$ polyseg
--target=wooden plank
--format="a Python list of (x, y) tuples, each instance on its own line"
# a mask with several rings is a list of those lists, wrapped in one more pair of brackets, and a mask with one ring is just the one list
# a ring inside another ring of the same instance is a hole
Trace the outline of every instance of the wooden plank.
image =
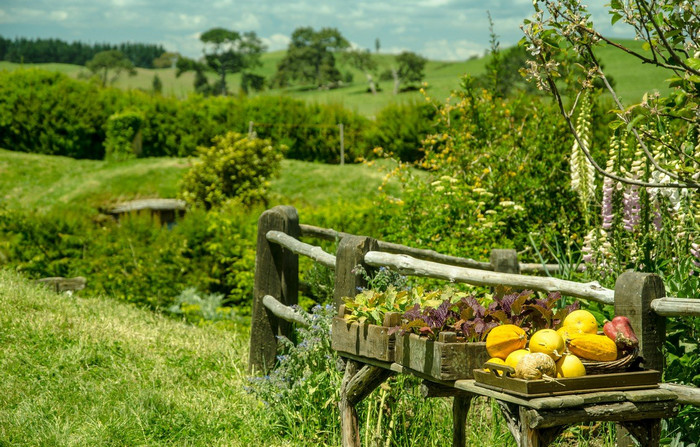
[(692, 405), (700, 407), (700, 388), (689, 385), (685, 385), (669, 383), (663, 383), (659, 385), (662, 389), (670, 391), (677, 395), (677, 399), (679, 403)]
[(490, 262), (493, 271), (498, 272), (505, 273), (520, 274), (520, 266), (518, 262), (516, 250), (510, 249), (492, 249), (490, 255)]
[(74, 278), (56, 277), (48, 277), (37, 280), (36, 282), (47, 286), (51, 289), (58, 293), (63, 292), (72, 292), (84, 289), (86, 285), (86, 278), (79, 276)]
[(339, 317), (334, 317), (332, 321), (331, 340), (331, 348), (339, 352), (376, 359), (387, 362), (394, 362), (395, 352), (395, 334), (388, 335), (389, 327), (366, 324), (360, 324), (356, 322), (349, 322), (343, 318)]
[[(480, 368), (489, 357), (485, 347), (485, 343), (476, 343), (456, 342), (450, 343), (429, 340), (425, 337), (407, 333), (402, 335), (397, 333), (396, 340), (396, 349), (395, 362), (440, 380), (448, 381), (472, 378), (474, 368)], [(449, 335), (445, 334), (443, 339)]]
[(498, 376), (489, 371), (478, 369), (473, 372), (477, 384), (504, 392), (528, 398), (548, 396), (555, 396), (576, 393), (588, 393), (603, 390), (618, 391), (645, 388), (657, 388), (661, 377), (660, 373), (654, 370), (606, 374), (588, 375), (582, 377), (533, 380), (524, 380), (504, 375)]
[(677, 405), (676, 401), (646, 402), (637, 403), (624, 401), (626, 402), (618, 402), (584, 406), (585, 407), (548, 410), (526, 409), (529, 427), (540, 429), (569, 424), (599, 421), (611, 421), (615, 422), (624, 421), (636, 421), (648, 419), (659, 419), (671, 417), (677, 413)]
[(597, 301), (606, 304), (614, 304), (614, 291), (603, 287), (598, 282), (581, 283), (553, 278), (547, 278), (513, 274), (492, 272), (446, 265), (433, 262), (420, 260), (404, 255), (394, 255), (375, 251), (371, 251), (364, 257), (367, 264), (378, 267), (382, 266), (391, 268), (401, 273), (415, 276), (436, 278), (454, 282), (460, 282), (478, 285), (495, 287), (501, 285), (517, 288), (531, 289), (546, 292), (554, 292), (558, 291), (565, 295)]
[(463, 393), (454, 396), (452, 408), (453, 424), (453, 436), (452, 447), (466, 447), (467, 443), (467, 437), (466, 433), (467, 423), (467, 419), (473, 396), (474, 395)]
[(297, 212), (292, 206), (278, 206), (262, 213), (258, 221), (255, 280), (253, 298), (249, 360), (249, 372), (265, 372), (275, 365), (277, 350), (277, 336), (292, 338), (292, 325), (277, 317), (264, 306), (263, 299), (267, 294), (274, 297), (283, 305), (290, 306), (298, 303), (298, 256), (277, 244), (270, 243), (265, 236), (272, 230), (281, 231), (293, 237), (298, 237), (300, 233)]
[(392, 371), (376, 366), (370, 365), (364, 365), (350, 380), (346, 388), (345, 395), (347, 400), (350, 405), (356, 405), (360, 402), (389, 377), (394, 374)]
[(270, 230), (266, 235), (267, 241), (274, 242), (288, 249), (294, 253), (306, 256), (327, 267), (335, 270), (336, 257), (333, 255), (326, 252), (320, 247), (304, 243), (282, 232), (274, 230)]
[(352, 379), (358, 372), (361, 366), (359, 362), (352, 360), (345, 361), (345, 369), (340, 391), (339, 408), (341, 423), (341, 442), (343, 447), (361, 447), (358, 415), (355, 406), (350, 403), (347, 398), (347, 389)]
[(659, 315), (669, 317), (689, 316), (694, 317), (700, 316), (700, 298), (676, 298), (664, 297), (662, 298), (653, 299), (650, 304), (651, 308)]

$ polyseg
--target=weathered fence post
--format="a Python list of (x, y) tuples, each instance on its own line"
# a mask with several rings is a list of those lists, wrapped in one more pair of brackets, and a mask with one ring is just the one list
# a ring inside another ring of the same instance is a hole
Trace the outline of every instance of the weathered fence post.
[[(665, 290), (662, 279), (657, 275), (649, 273), (625, 272), (618, 277), (615, 286), (615, 296), (614, 300), (615, 314), (629, 317), (633, 329), (639, 340), (639, 355), (644, 359), (643, 366), (648, 369), (653, 369), (663, 372), (664, 366), (664, 357), (663, 348), (666, 331), (666, 323), (665, 318), (655, 313), (651, 307), (651, 301), (665, 296)], [(639, 430), (645, 432), (649, 442), (660, 437), (660, 425), (659, 420), (653, 421), (640, 421)], [(618, 425), (617, 432), (618, 446), (623, 447), (633, 446), (634, 444), (626, 429)], [(645, 440), (639, 439), (643, 446)]]
[[(388, 372), (381, 368), (366, 365), (361, 368), (361, 364), (353, 360), (347, 360), (345, 364), (345, 372), (341, 387), (339, 406), (341, 422), (341, 439), (343, 447), (360, 447), (358, 414), (355, 406), (359, 401), (351, 397), (354, 388), (362, 389), (362, 395), (371, 387), (375, 387), (388, 376)], [(336, 254), (334, 300), (337, 309), (343, 302), (343, 297), (354, 297), (360, 287), (366, 286), (366, 280), (355, 272), (355, 267), (359, 265), (365, 268), (366, 272), (371, 273), (372, 268), (365, 264), (364, 257), (368, 251), (378, 250), (378, 242), (370, 237), (348, 236), (341, 239)], [(370, 381), (362, 380), (369, 385), (362, 384), (354, 385), (358, 382), (357, 377), (370, 377)]]
[(290, 206), (277, 206), (262, 213), (258, 221), (255, 278), (253, 300), (249, 362), (249, 372), (265, 371), (273, 367), (277, 353), (277, 336), (291, 337), (292, 329), (291, 324), (274, 316), (263, 304), (263, 296), (270, 295), (285, 305), (290, 306), (298, 303), (298, 256), (290, 251), (268, 241), (266, 237), (267, 232), (273, 230), (280, 231), (298, 239), (301, 233), (296, 209)]
[(495, 272), (507, 273), (520, 274), (520, 267), (517, 256), (517, 251), (513, 249), (492, 249), (490, 256), (490, 264)]

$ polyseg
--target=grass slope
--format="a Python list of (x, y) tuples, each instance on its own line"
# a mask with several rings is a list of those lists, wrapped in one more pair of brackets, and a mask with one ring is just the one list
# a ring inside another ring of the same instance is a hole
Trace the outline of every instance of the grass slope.
[(246, 381), (248, 328), (244, 326), (238, 331), (224, 331), (211, 327), (192, 327), (156, 314), (105, 299), (71, 297), (57, 294), (33, 285), (15, 274), (0, 270), (0, 373), (0, 445), (25, 446), (48, 445), (65, 446), (121, 445), (264, 446), (280, 444), (265, 427), (271, 427), (257, 403), (243, 390)]
[[(80, 160), (64, 157), (16, 152), (0, 149), (0, 198), (11, 207), (30, 209), (42, 209), (80, 206), (96, 209), (104, 205), (137, 198), (158, 197), (176, 197), (179, 180), (190, 165), (190, 160), (174, 158), (150, 158), (108, 163), (103, 161)], [(361, 165), (331, 165), (293, 160), (283, 160), (280, 175), (271, 181), (270, 196), (270, 205), (281, 204), (312, 207), (371, 198), (375, 195), (384, 175), (381, 167), (389, 167), (381, 163), (373, 166)], [(388, 185), (390, 194), (398, 194), (398, 184), (392, 183)]]

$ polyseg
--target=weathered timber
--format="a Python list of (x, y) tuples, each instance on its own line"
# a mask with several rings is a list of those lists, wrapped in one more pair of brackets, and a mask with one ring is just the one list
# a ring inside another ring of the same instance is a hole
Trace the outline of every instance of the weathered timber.
[(440, 334), (440, 339), (434, 341), (417, 335), (408, 333), (396, 336), (396, 350), (395, 361), (404, 366), (440, 380), (448, 381), (453, 380), (467, 379), (473, 377), (473, 370), (480, 367), (489, 357), (484, 343), (455, 342), (455, 333), (446, 332)]
[(592, 300), (611, 305), (614, 301), (614, 291), (603, 287), (597, 282), (582, 283), (546, 277), (535, 277), (513, 274), (492, 272), (460, 267), (450, 266), (433, 262), (420, 260), (404, 255), (396, 255), (374, 251), (370, 251), (365, 257), (365, 263), (377, 267), (390, 267), (404, 274), (423, 277), (429, 277), (447, 280), (453, 282), (462, 282), (476, 285), (489, 286), (503, 285), (518, 288), (530, 289), (547, 292), (560, 292), (565, 295)]
[(289, 250), (267, 240), (267, 233), (272, 230), (277, 230), (285, 233), (292, 237), (299, 238), (300, 232), (296, 209), (288, 206), (278, 206), (262, 213), (258, 221), (255, 281), (254, 287), (249, 360), (249, 371), (254, 372), (266, 371), (274, 366), (277, 352), (277, 335), (292, 338), (292, 328), (291, 324), (275, 316), (263, 303), (263, 298), (267, 295), (274, 297), (283, 305), (290, 306), (298, 303), (298, 256)]
[(494, 272), (520, 274), (520, 265), (518, 261), (516, 250), (510, 249), (492, 249), (490, 256), (490, 263)]
[(621, 402), (590, 405), (577, 408), (570, 408), (555, 410), (545, 410), (525, 409), (528, 415), (528, 424), (530, 428), (548, 428), (560, 425), (566, 425), (576, 423), (583, 423), (595, 421), (635, 421), (647, 419), (658, 419), (671, 417), (677, 413), (677, 403), (673, 401), (662, 401), (660, 402), (642, 402), (638, 403), (628, 402)]
[(37, 280), (36, 282), (48, 286), (52, 290), (58, 293), (63, 292), (72, 292), (84, 289), (86, 285), (86, 278), (80, 276), (72, 278), (58, 277), (50, 277)]
[(282, 304), (272, 296), (268, 295), (263, 297), (263, 305), (275, 316), (288, 322), (293, 323), (306, 327), (309, 325), (308, 321), (300, 314), (290, 307)]
[(700, 316), (700, 298), (678, 298), (664, 297), (651, 300), (650, 307), (659, 315), (669, 317), (689, 316), (694, 317)]
[(268, 232), (266, 236), (268, 241), (276, 243), (288, 249), (294, 253), (306, 256), (331, 269), (335, 269), (336, 260), (335, 256), (326, 252), (320, 247), (304, 243), (282, 232), (273, 230)]
[(354, 406), (361, 402), (366, 397), (375, 389), (389, 377), (394, 374), (392, 371), (379, 367), (370, 365), (364, 365), (349, 381), (346, 387), (345, 393), (345, 397), (348, 403)]
[[(381, 251), (397, 254), (404, 254), (412, 256), (418, 259), (439, 262), (445, 264), (485, 270), (493, 270), (492, 263), (479, 261), (473, 259), (453, 256), (443, 254), (427, 249), (421, 249), (394, 243), (382, 241), (378, 241), (378, 246)], [(339, 240), (347, 236), (354, 236), (351, 234), (337, 231), (332, 229), (322, 228), (310, 225), (301, 224), (302, 236), (334, 241)], [(560, 269), (560, 264), (520, 263), (519, 265), (522, 273), (540, 273), (547, 272), (551, 274), (557, 273)], [(579, 266), (577, 270), (582, 271), (584, 266)]]
[(168, 198), (152, 198), (150, 199), (139, 199), (114, 205), (110, 207), (104, 208), (101, 211), (112, 216), (118, 220), (121, 215), (138, 212), (145, 211), (149, 212), (153, 216), (157, 216), (161, 224), (171, 224), (184, 215), (187, 209), (187, 203), (183, 200)]
[[(644, 447), (649, 446), (659, 446), (661, 438), (661, 428), (660, 419), (643, 419), (645, 420), (633, 421), (621, 421), (620, 424), (628, 433), (638, 441), (640, 445)], [(630, 445), (632, 445), (631, 440), (627, 440)]]
[(684, 385), (669, 383), (661, 383), (659, 388), (675, 393), (678, 397), (677, 399), (679, 403), (692, 405), (700, 407), (700, 388), (690, 385)]
[(343, 380), (341, 384), (340, 395), (339, 403), (338, 401), (341, 423), (341, 442), (343, 447), (361, 447), (360, 440), (359, 423), (357, 411), (354, 405), (350, 404), (347, 397), (347, 390), (350, 383), (353, 378), (358, 372), (360, 368), (360, 363), (354, 360), (347, 360), (345, 363), (345, 368)]
[(518, 411), (520, 434), (520, 447), (545, 447), (551, 444), (561, 432), (565, 431), (566, 425), (556, 425), (552, 427), (544, 428), (535, 428), (531, 427), (530, 419), (532, 410), (528, 410), (524, 407), (519, 407)]
[(466, 433), (467, 423), (467, 419), (473, 396), (465, 393), (461, 393), (454, 396), (452, 408), (453, 424), (453, 436), (452, 447), (467, 447), (467, 437)]
[(343, 303), (343, 299), (347, 297), (353, 297), (358, 293), (360, 289), (366, 286), (366, 281), (355, 270), (358, 265), (363, 267), (370, 275), (373, 269), (366, 264), (364, 260), (365, 254), (369, 251), (377, 249), (377, 241), (371, 238), (356, 236), (349, 236), (343, 238), (340, 242), (337, 249), (336, 256), (334, 299), (337, 309)]

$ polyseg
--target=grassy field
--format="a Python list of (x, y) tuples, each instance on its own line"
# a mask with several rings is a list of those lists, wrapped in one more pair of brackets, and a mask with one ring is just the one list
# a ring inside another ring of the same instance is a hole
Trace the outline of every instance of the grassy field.
[[(353, 74), (353, 83), (331, 90), (320, 90), (310, 87), (294, 87), (282, 89), (273, 89), (254, 94), (273, 95), (284, 94), (310, 102), (324, 104), (335, 103), (371, 117), (389, 103), (401, 103), (425, 100), (419, 91), (408, 91), (393, 96), (393, 82), (387, 81), (378, 83), (380, 90), (376, 96), (368, 92), (364, 74), (346, 64), (339, 57), (338, 68), (343, 73), (349, 72)], [(623, 101), (628, 104), (638, 102), (646, 91), (657, 89), (663, 93), (668, 91), (665, 81), (669, 76), (664, 70), (640, 64), (633, 56), (626, 55), (611, 47), (599, 48), (598, 54), (607, 71), (616, 82), (616, 86)], [(483, 73), (487, 58), (483, 57), (467, 61), (454, 62), (429, 61), (424, 72), (428, 96), (441, 101), (447, 98), (451, 92), (459, 86), (460, 77), (465, 74), (476, 75)], [(137, 76), (131, 77), (124, 74), (114, 83), (117, 87), (151, 90), (153, 78), (157, 73), (163, 84), (163, 93), (183, 97), (192, 91), (194, 75), (188, 72), (177, 78), (174, 69), (137, 69)], [(84, 67), (64, 64), (31, 64), (36, 67), (63, 72), (74, 78), (85, 78), (89, 73)], [(259, 73), (270, 79), (274, 74), (277, 64), (284, 55), (284, 51), (264, 53)], [(394, 56), (380, 54), (375, 56), (381, 71), (390, 67), (394, 61)], [(227, 78), (231, 89), (236, 92), (240, 81), (240, 75), (232, 75)], [(620, 42), (639, 52), (643, 52), (640, 42), (628, 40)], [(21, 65), (2, 61), (0, 65), (0, 70), (13, 70)], [(214, 79), (214, 75), (210, 73), (210, 79)]]
[[(175, 158), (156, 158), (138, 159), (121, 162), (109, 162), (89, 160), (76, 160), (71, 158), (16, 152), (0, 149), (0, 198), (10, 206), (31, 209), (40, 209), (81, 206), (96, 209), (102, 206), (136, 198), (176, 197), (178, 189), (178, 181), (190, 165), (191, 160)], [(364, 165), (331, 165), (293, 160), (283, 160), (279, 176), (271, 180), (270, 203), (312, 207), (345, 201), (373, 197), (383, 180), (386, 164)], [(392, 183), (387, 186), (392, 194), (398, 194), (398, 184)]]

